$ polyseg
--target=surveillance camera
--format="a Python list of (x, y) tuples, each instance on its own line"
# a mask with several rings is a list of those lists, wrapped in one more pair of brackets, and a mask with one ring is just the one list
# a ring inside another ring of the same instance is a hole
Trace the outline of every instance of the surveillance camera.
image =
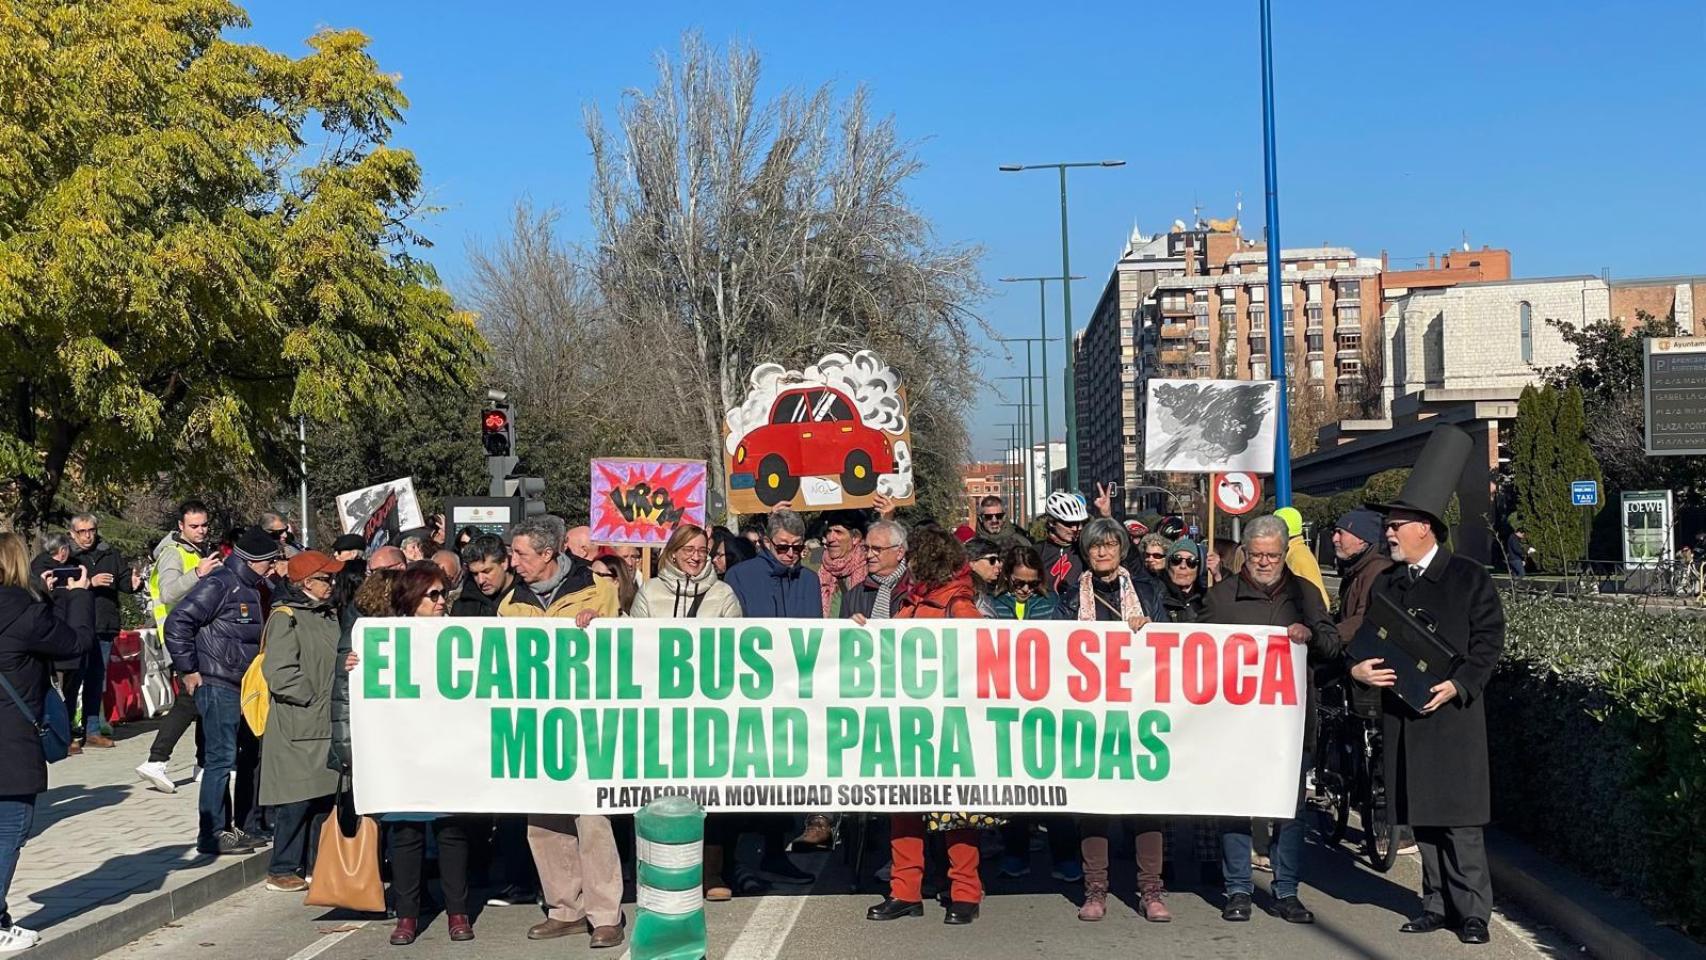
[(487, 392), (487, 398), (491, 401), (501, 403), (507, 401), (508, 396), (506, 391), (494, 388), (490, 388)]

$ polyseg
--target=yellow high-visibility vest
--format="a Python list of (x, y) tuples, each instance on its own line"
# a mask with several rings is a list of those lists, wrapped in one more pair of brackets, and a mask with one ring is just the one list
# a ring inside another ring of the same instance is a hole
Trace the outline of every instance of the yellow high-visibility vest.
[[(156, 562), (149, 576), (149, 594), (152, 602), (151, 609), (163, 639), (164, 624), (172, 606), (160, 601), (159, 584), (160, 562)], [(203, 558), (199, 553), (174, 540), (172, 544), (177, 550), (186, 571), (195, 569)]]

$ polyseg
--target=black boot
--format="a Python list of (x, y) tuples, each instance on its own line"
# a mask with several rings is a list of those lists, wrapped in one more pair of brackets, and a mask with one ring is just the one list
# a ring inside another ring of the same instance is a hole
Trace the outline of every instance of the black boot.
[(898, 900), (890, 896), (867, 910), (867, 920), (886, 921), (906, 917), (920, 917), (924, 914), (922, 902)]

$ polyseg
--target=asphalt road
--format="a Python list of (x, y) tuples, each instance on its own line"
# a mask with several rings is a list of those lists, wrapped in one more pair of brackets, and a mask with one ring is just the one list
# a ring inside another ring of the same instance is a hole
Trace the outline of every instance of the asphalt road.
[[(1493, 922), (1491, 945), (1465, 947), (1449, 931), (1422, 936), (1398, 934), (1397, 927), (1418, 908), (1419, 862), (1404, 856), (1385, 877), (1363, 868), (1348, 855), (1312, 845), (1308, 851), (1303, 899), (1318, 915), (1314, 926), (1294, 926), (1260, 912), (1246, 925), (1220, 921), (1218, 892), (1209, 888), (1174, 891), (1168, 900), (1176, 918), (1171, 924), (1150, 924), (1138, 918), (1129, 897), (1111, 906), (1107, 920), (1093, 924), (1076, 921), (1074, 887), (1047, 879), (1045, 870), (1024, 880), (991, 880), (981, 919), (967, 928), (942, 925), (940, 909), (930, 905), (924, 918), (875, 923), (862, 918), (875, 894), (849, 894), (848, 872), (838, 854), (795, 855), (796, 864), (820, 872), (817, 883), (796, 893), (706, 904), (712, 957), (727, 960), (847, 960), (973, 957), (1001, 960), (1040, 958), (1106, 960), (1111, 957), (1225, 958), (1355, 958), (1472, 957), (1495, 960), (1586, 956), (1558, 932), (1532, 925), (1504, 904)], [(300, 906), (300, 896), (272, 893), (257, 885), (107, 955), (114, 960), (354, 960), (380, 957), (455, 960), (590, 956), (623, 960), (626, 948), (593, 951), (582, 937), (542, 943), (526, 941), (525, 930), (540, 917), (536, 907), (487, 908), (477, 916), (475, 942), (450, 943), (441, 917), (434, 917), (417, 943), (407, 950), (388, 945), (389, 923)], [(1132, 889), (1130, 866), (1113, 878), (1116, 893)], [(1268, 900), (1259, 889), (1257, 910)], [(985, 877), (994, 874), (986, 857)]]

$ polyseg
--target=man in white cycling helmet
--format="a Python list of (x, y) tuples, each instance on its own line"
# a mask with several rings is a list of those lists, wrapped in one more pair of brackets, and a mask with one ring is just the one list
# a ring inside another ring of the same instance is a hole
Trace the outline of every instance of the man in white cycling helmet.
[(1057, 593), (1063, 583), (1076, 583), (1085, 568), (1077, 543), (1080, 531), (1089, 518), (1084, 498), (1077, 493), (1058, 491), (1049, 495), (1046, 502), (1047, 521), (1045, 541), (1038, 548), (1043, 561), (1043, 574), (1049, 579), (1050, 593)]

